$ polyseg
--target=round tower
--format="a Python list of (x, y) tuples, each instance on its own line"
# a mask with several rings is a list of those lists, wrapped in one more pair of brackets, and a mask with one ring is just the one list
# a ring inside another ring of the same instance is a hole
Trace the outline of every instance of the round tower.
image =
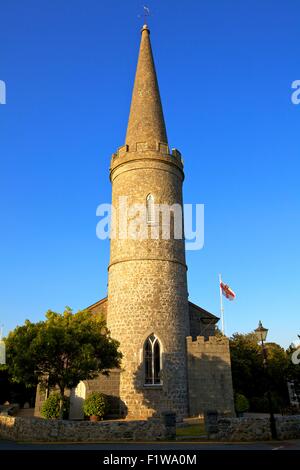
[[(120, 349), (123, 354), (122, 369), (120, 376), (120, 394), (124, 415), (131, 417), (148, 417), (168, 410), (174, 411), (179, 418), (187, 414), (188, 401), (187, 390), (186, 339), (189, 334), (188, 300), (184, 240), (179, 233), (183, 225), (182, 212), (182, 185), (184, 177), (180, 151), (174, 150), (170, 154), (150, 40), (150, 32), (146, 24), (142, 29), (141, 41), (125, 144), (112, 157), (110, 172), (112, 187), (113, 223), (108, 274), (108, 303), (107, 324), (112, 336), (120, 342)], [(136, 211), (137, 203), (141, 209), (139, 216), (143, 228), (134, 235), (137, 215)], [(170, 238), (168, 234), (168, 217), (159, 212), (158, 205), (168, 210), (171, 223)]]

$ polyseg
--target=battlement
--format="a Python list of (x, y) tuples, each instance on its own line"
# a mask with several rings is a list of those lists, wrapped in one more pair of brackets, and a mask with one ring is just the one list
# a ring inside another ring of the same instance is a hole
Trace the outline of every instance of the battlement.
[(230, 342), (229, 341), (227, 337), (217, 336), (209, 336), (207, 340), (204, 336), (198, 336), (194, 339), (190, 336), (186, 338), (187, 345), (195, 345), (197, 344), (205, 346), (205, 345), (208, 347), (212, 345), (226, 345)]
[(187, 350), (190, 355), (197, 357), (202, 357), (203, 353), (204, 355), (217, 357), (215, 356), (226, 357), (230, 357), (229, 346), (229, 339), (226, 337), (215, 336), (211, 336), (207, 339), (203, 336), (197, 336), (196, 340), (190, 336), (186, 338)]
[(189, 391), (189, 408), (192, 416), (202, 415), (208, 410), (213, 408), (220, 413), (225, 413), (230, 415), (234, 415), (233, 391), (232, 387), (231, 366), (231, 362), (229, 344), (229, 338), (221, 336), (210, 336), (207, 341), (204, 336), (199, 336), (194, 340), (190, 336), (186, 338), (187, 344), (188, 377)]
[(183, 161), (181, 153), (177, 148), (173, 148), (171, 152), (167, 143), (163, 142), (158, 142), (154, 145), (147, 142), (138, 142), (133, 145), (125, 145), (118, 148), (116, 152), (112, 154), (112, 164), (115, 163), (116, 159), (123, 158), (127, 157), (129, 153), (144, 152), (148, 152), (150, 151), (159, 153), (170, 157), (175, 159), (175, 161), (181, 165), (183, 165)]

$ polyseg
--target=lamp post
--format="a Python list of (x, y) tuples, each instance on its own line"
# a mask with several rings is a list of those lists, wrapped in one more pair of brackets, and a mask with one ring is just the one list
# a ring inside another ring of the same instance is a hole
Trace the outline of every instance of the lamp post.
[(254, 330), (258, 340), (261, 343), (263, 355), (263, 363), (265, 374), (267, 378), (268, 383), (268, 387), (267, 394), (269, 407), (270, 419), (270, 425), (271, 435), (273, 439), (277, 439), (276, 421), (274, 416), (272, 400), (270, 388), (270, 382), (269, 377), (267, 371), (267, 351), (265, 345), (265, 341), (268, 333), (268, 329), (264, 328), (260, 320), (258, 327)]

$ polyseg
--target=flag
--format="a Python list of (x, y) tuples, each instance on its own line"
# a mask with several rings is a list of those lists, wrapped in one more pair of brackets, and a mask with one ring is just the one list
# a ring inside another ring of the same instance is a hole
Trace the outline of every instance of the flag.
[(230, 287), (226, 284), (224, 284), (221, 280), (220, 285), (220, 287), (223, 295), (228, 299), (231, 301), (235, 299), (236, 295)]

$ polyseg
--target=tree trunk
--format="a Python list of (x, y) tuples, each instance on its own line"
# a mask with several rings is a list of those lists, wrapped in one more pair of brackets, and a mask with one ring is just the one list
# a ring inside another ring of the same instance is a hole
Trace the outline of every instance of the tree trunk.
[(64, 399), (64, 388), (60, 388), (60, 410), (59, 419), (63, 419), (63, 415), (64, 409), (63, 411)]

